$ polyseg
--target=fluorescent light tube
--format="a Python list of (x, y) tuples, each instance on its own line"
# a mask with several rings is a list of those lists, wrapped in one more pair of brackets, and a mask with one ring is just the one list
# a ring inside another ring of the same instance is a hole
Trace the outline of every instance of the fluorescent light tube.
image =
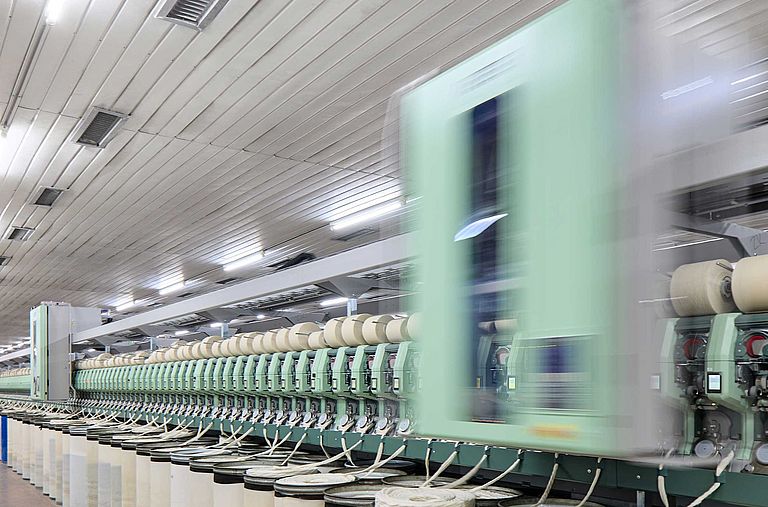
[(262, 314), (258, 314), (256, 317), (258, 318), (256, 319), (262, 320), (266, 318), (266, 315)]
[(324, 307), (332, 306), (341, 304), (345, 304), (348, 300), (348, 298), (342, 297), (340, 298), (336, 298), (325, 300), (320, 302), (320, 305)]
[(48, 0), (46, 4), (45, 15), (45, 21), (47, 25), (54, 25), (58, 20), (61, 14), (63, 0)]
[(711, 238), (708, 239), (686, 243), (669, 246), (662, 247), (653, 249), (653, 251), (662, 251), (688, 247), (716, 241), (720, 241), (724, 238)]
[(175, 331), (174, 334), (176, 336), (181, 336), (185, 335), (190, 334), (190, 331), (186, 330), (178, 330), (180, 331)]
[(335, 231), (370, 221), (387, 214), (394, 212), (402, 207), (402, 202), (398, 200), (381, 206), (377, 206), (346, 217), (331, 223), (330, 226), (331, 230)]
[(132, 300), (132, 301), (116, 306), (115, 309), (118, 313), (123, 311), (131, 308), (137, 306), (138, 302), (137, 300)]
[(183, 290), (186, 286), (186, 281), (181, 281), (183, 282), (177, 283), (159, 290), (159, 294), (162, 296), (166, 295)]
[(232, 262), (228, 263), (223, 266), (224, 271), (230, 271), (238, 269), (252, 264), (257, 262), (263, 258), (264, 256), (263, 252), (259, 252), (241, 258)]
[(218, 322), (215, 322), (210, 324), (210, 326), (214, 328), (220, 328), (224, 325), (222, 323)]

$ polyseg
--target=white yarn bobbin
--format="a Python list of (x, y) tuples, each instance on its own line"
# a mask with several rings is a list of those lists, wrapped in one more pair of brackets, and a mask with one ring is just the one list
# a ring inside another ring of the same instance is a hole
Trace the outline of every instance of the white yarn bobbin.
[(688, 316), (709, 315), (732, 312), (736, 310), (736, 305), (733, 301), (731, 293), (731, 281), (732, 269), (730, 263), (723, 259), (682, 265), (674, 271), (670, 285), (670, 292), (673, 306), (678, 315), (682, 317)]
[(277, 344), (277, 335), (279, 330), (268, 330), (263, 336), (262, 345), (265, 353), (274, 353), (279, 352)]
[(366, 343), (370, 345), (376, 345), (388, 342), (386, 330), (388, 323), (393, 320), (393, 316), (389, 315), (376, 315), (370, 317), (363, 322), (362, 332), (363, 338)]
[(342, 337), (342, 328), (343, 322), (347, 317), (338, 317), (329, 320), (325, 325), (323, 330), (324, 334), (324, 338), (327, 345), (332, 348), (337, 348), (345, 346), (346, 344)]
[(310, 334), (308, 338), (308, 348), (312, 350), (318, 350), (326, 348), (330, 346), (326, 343), (323, 331), (317, 331)]
[(289, 343), (292, 351), (301, 351), (309, 349), (309, 338), (312, 333), (322, 331), (319, 325), (313, 322), (306, 322), (304, 323), (300, 323), (295, 325), (290, 328), (289, 337)]
[(398, 343), (410, 340), (407, 326), (409, 318), (397, 316), (387, 324), (386, 331), (387, 340), (391, 343)]

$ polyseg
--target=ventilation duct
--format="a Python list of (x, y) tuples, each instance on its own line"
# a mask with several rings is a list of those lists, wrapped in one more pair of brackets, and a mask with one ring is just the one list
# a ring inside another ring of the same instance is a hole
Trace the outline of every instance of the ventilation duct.
[(93, 107), (89, 111), (81, 120), (71, 138), (75, 143), (93, 147), (102, 148), (117, 134), (119, 125), (129, 116), (126, 114), (110, 111), (101, 108)]
[(35, 195), (33, 199), (32, 204), (38, 206), (51, 207), (64, 191), (65, 190), (52, 187), (41, 187)]
[(18, 227), (11, 227), (7, 236), (7, 239), (19, 241), (26, 241), (31, 235), (34, 231), (34, 228)]
[(229, 0), (165, 0), (160, 3), (155, 17), (174, 23), (199, 30), (201, 30), (210, 23)]

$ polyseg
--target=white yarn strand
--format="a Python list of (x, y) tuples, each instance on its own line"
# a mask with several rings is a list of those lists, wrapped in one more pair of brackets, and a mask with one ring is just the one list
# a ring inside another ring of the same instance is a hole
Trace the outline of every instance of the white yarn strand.
[(514, 463), (498, 476), (482, 485), (476, 487), (470, 490), (472, 492), (476, 492), (491, 486), (498, 482), (514, 471), (521, 463), (521, 458), (519, 456)]
[(455, 488), (461, 486), (465, 484), (475, 476), (487, 459), (487, 454), (484, 453), (478, 463), (463, 476), (448, 484), (444, 486), (440, 486), (440, 488), (450, 489), (451, 488)]
[(712, 486), (705, 492), (688, 505), (688, 507), (696, 507), (702, 503), (719, 489), (721, 483), (717, 479), (729, 465), (735, 456), (734, 452), (732, 449), (728, 454), (716, 467), (715, 476), (716, 479)]
[(592, 495), (601, 475), (602, 469), (600, 466), (601, 460), (602, 462), (602, 457), (597, 459), (597, 464), (594, 477), (592, 482), (585, 496), (581, 501), (576, 507), (583, 507), (587, 502)]
[(549, 495), (554, 484), (559, 465), (557, 461), (559, 454), (555, 452), (555, 462), (553, 466), (552, 472), (544, 492), (539, 500), (534, 506), (535, 507), (543, 504), (547, 499)]
[(435, 474), (430, 477), (423, 483), (421, 487), (426, 488), (444, 472), (453, 462), (458, 455), (458, 451), (454, 450), (448, 458), (438, 469)]

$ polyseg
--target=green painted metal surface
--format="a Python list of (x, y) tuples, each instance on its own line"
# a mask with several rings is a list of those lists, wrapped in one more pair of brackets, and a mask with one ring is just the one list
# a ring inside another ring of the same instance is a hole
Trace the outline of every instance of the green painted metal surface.
[[(621, 326), (617, 316), (617, 254), (613, 240), (616, 228), (619, 121), (616, 102), (619, 84), (619, 1), (573, 0), (500, 42), (410, 92), (402, 101), (405, 161), (421, 198), (419, 224), (420, 280), (424, 281), (420, 305), (425, 333), (417, 338), (424, 358), (419, 372), (424, 385), (419, 399), (418, 431), (423, 434), (537, 448), (611, 455), (623, 454), (631, 436), (616, 423), (622, 373), (612, 359), (621, 354)], [(498, 119), (493, 147), (497, 174), (498, 206), (489, 213), (506, 214), (496, 223), (498, 267), (492, 281), (505, 287), (496, 291), (499, 319), (517, 319), (519, 332), (512, 344), (506, 380), (495, 390), (483, 387), (484, 379), (471, 368), (478, 344), (472, 339), (474, 310), (467, 300), (469, 292), (483, 290), (489, 283), (471, 283), (473, 260), (470, 241), (455, 240), (477, 213), (472, 207), (472, 166), (477, 163), (477, 110), (493, 107)], [(567, 382), (552, 381), (552, 373)], [(561, 356), (551, 359), (552, 350)]]
[(20, 393), (27, 394), (30, 392), (31, 380), (31, 375), (16, 375), (18, 376), (0, 377), (0, 392), (5, 393)]

